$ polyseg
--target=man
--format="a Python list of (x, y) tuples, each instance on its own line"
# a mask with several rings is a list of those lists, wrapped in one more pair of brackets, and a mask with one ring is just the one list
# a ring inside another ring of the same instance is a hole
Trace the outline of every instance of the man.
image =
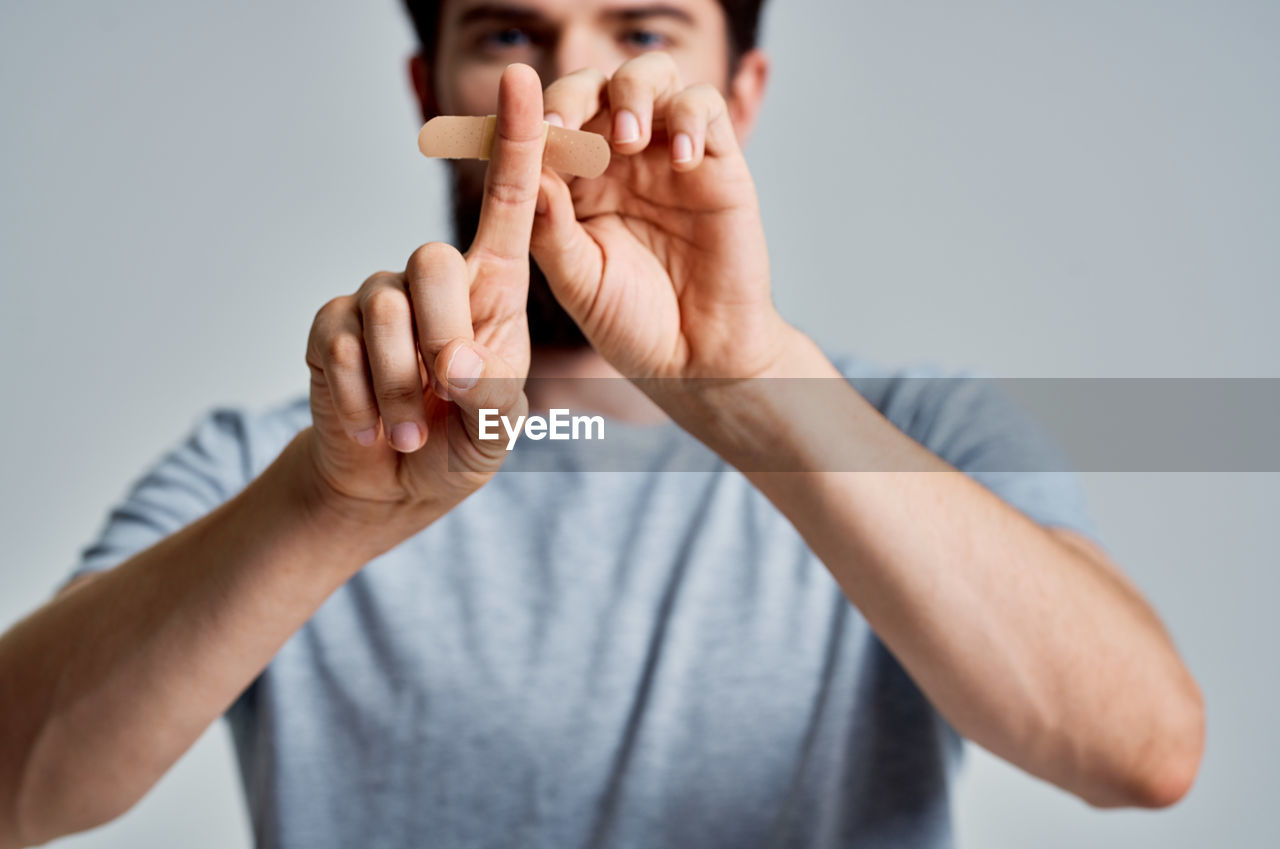
[[(0, 640), (0, 847), (37, 842), (106, 821), (128, 809), (222, 712), (231, 719), (258, 842), (266, 846), (948, 846), (948, 788), (962, 735), (1096, 805), (1169, 806), (1192, 785), (1204, 740), (1201, 697), (1155, 615), (1094, 541), (1070, 476), (998, 469), (1052, 464), (1050, 449), (981, 386), (969, 382), (881, 381), (861, 362), (827, 355), (775, 313), (757, 199), (739, 144), (758, 116), (769, 65), (754, 43), (759, 2), (570, 0), (410, 2), (423, 46), (410, 71), (424, 114), (498, 114), (492, 161), (454, 169), (459, 248), (436, 242), (415, 250), (403, 272), (376, 274), (318, 311), (308, 345), (310, 399), (261, 416), (218, 411), (134, 488), (63, 592)], [(562, 407), (605, 414), (611, 439), (647, 473), (584, 472), (574, 443), (480, 440), (480, 410), (511, 416)], [(605, 133), (615, 154), (603, 178), (570, 181), (542, 166), (544, 122)], [(702, 472), (681, 472), (687, 444), (720, 458)]]

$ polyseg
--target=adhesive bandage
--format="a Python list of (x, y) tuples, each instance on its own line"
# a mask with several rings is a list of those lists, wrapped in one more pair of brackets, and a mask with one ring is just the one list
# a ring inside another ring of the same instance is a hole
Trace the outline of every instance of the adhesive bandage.
[[(420, 132), (418, 139), (419, 149), (425, 156), (456, 159), (467, 158), (486, 160), (490, 158), (496, 127), (496, 116), (438, 116), (427, 122)], [(558, 171), (585, 178), (594, 178), (603, 173), (611, 160), (611, 151), (607, 140), (599, 134), (553, 126), (544, 122), (545, 143), (543, 163)]]

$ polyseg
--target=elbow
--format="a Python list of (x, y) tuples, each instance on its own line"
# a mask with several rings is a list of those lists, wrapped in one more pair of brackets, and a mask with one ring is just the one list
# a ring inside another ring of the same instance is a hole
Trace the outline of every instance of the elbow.
[(42, 811), (33, 817), (29, 814), (14, 818), (13, 822), (7, 823), (0, 830), (0, 849), (17, 849), (41, 845), (50, 841), (107, 824), (127, 811), (114, 809), (107, 811), (79, 810), (65, 816), (49, 817)]
[(0, 849), (20, 849), (27, 844), (21, 837), (17, 829), (17, 824), (12, 816), (4, 816), (0, 815)]
[(1104, 783), (1104, 789), (1090, 794), (1082, 794), (1088, 803), (1097, 808), (1133, 807), (1151, 809), (1169, 808), (1182, 800), (1193, 786), (1201, 764), (1205, 744), (1206, 726), (1204, 703), (1198, 689), (1192, 684), (1188, 693), (1178, 704), (1166, 706), (1143, 734), (1144, 741), (1127, 765), (1113, 767), (1111, 780)]
[(1134, 806), (1152, 809), (1168, 808), (1180, 802), (1189, 792), (1194, 784), (1202, 760), (1205, 738), (1205, 724), (1203, 704), (1197, 700), (1185, 725), (1179, 727), (1169, 741), (1168, 752), (1140, 770), (1132, 789)]
[(17, 794), (8, 807), (10, 817), (0, 830), (0, 849), (41, 845), (55, 839), (104, 825), (127, 812), (136, 800), (127, 800), (103, 785), (81, 787), (79, 791), (68, 792), (68, 788), (77, 786), (75, 782), (30, 781), (21, 785)]

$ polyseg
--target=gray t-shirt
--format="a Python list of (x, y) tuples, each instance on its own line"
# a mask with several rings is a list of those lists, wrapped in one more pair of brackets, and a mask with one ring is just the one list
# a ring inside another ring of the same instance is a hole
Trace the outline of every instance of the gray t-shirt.
[[(651, 457), (647, 473), (582, 471), (572, 442), (520, 440), (501, 474), (440, 521), (371, 563), (329, 599), (228, 711), (259, 847), (320, 847), (950, 847), (949, 787), (961, 754), (961, 739), (925, 698), (786, 519), (735, 470), (710, 455), (703, 471), (682, 471), (698, 445), (678, 428), (631, 428), (609, 421), (607, 440), (632, 440), (633, 456)], [(1061, 457), (1040, 430), (1016, 414), (988, 380), (942, 380), (935, 370), (888, 373), (843, 357), (836, 365), (894, 424), (1037, 521), (1095, 535), (1076, 480), (1070, 473), (1011, 471), (1007, 468), (1063, 469)], [(108, 568), (211, 510), (256, 476), (310, 419), (305, 398), (263, 414), (216, 410), (136, 484), (85, 554), (77, 572)]]

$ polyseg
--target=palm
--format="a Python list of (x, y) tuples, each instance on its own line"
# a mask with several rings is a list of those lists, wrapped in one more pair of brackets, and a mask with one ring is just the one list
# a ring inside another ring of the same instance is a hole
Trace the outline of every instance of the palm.
[(585, 239), (577, 273), (552, 284), (595, 348), (622, 373), (632, 377), (744, 376), (760, 372), (766, 364), (741, 340), (759, 337), (772, 315), (767, 254), (752, 181), (742, 156), (707, 157), (697, 171), (673, 172), (665, 140), (658, 137), (642, 154), (615, 158), (606, 174), (595, 180), (576, 180), (570, 188), (574, 213)]

